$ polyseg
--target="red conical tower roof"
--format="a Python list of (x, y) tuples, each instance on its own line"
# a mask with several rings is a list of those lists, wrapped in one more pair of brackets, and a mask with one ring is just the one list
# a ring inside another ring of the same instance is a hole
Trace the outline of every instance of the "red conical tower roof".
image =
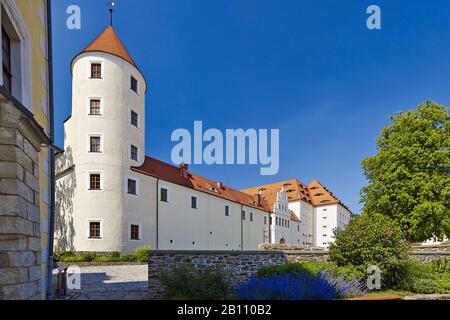
[(133, 65), (134, 67), (138, 68), (128, 51), (120, 39), (112, 26), (108, 26), (105, 30), (84, 49), (81, 53), (92, 52), (101, 52), (111, 54), (121, 58), (126, 61)]

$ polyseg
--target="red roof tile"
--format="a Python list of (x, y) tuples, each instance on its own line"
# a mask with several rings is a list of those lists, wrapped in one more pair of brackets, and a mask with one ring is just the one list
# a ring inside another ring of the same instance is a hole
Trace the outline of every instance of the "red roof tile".
[(180, 168), (151, 157), (146, 157), (142, 166), (138, 167), (131, 167), (133, 171), (152, 176), (176, 184), (192, 189), (212, 195), (231, 201), (268, 212), (272, 212), (271, 207), (266, 204), (263, 200), (259, 206), (258, 203), (257, 197), (249, 194), (229, 187), (224, 185), (219, 185), (219, 183), (190, 172), (185, 175), (184, 176)]
[(126, 61), (133, 65), (134, 67), (138, 68), (134, 61), (115, 31), (112, 26), (108, 26), (105, 30), (84, 49), (81, 53), (92, 52), (101, 52), (111, 54), (121, 58)]

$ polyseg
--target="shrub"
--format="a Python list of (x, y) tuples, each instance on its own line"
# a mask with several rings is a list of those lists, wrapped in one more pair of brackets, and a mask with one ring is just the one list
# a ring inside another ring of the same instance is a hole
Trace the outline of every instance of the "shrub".
[(432, 268), (433, 272), (442, 273), (450, 273), (450, 263), (448, 260), (440, 259), (441, 260), (436, 260), (432, 261)]
[(114, 251), (113, 253), (112, 251), (111, 258), (114, 259), (119, 259), (120, 257), (120, 253), (116, 251)]
[(136, 262), (148, 262), (149, 258), (149, 251), (151, 250), (150, 246), (139, 246), (135, 251)]
[(302, 262), (300, 263), (289, 263), (282, 265), (275, 266), (265, 267), (261, 269), (257, 272), (258, 277), (266, 277), (274, 275), (291, 274), (309, 274), (313, 276), (317, 275), (319, 272), (323, 272), (325, 271), (331, 274), (338, 279), (347, 280), (364, 280), (366, 275), (361, 269), (353, 266), (339, 266), (334, 263), (328, 262)]
[(230, 277), (229, 273), (217, 268), (194, 269), (190, 264), (183, 264), (166, 273), (163, 274), (158, 277), (161, 283), (167, 287), (170, 297), (178, 299), (209, 300), (219, 300), (229, 298), (231, 294)]
[(124, 253), (120, 255), (120, 261), (125, 262), (134, 262), (138, 261), (136, 259), (136, 255), (133, 253)]
[(340, 297), (359, 295), (363, 293), (365, 289), (363, 285), (358, 281), (350, 282), (338, 279), (330, 273), (324, 272), (320, 272), (315, 275), (303, 271), (298, 274), (297, 270), (293, 272), (284, 272), (270, 276), (262, 277), (252, 277), (248, 282), (238, 285), (235, 290), (235, 295), (242, 300), (328, 300)]
[(79, 256), (80, 261), (87, 262), (91, 262), (95, 260), (96, 258), (97, 257), (95, 253), (91, 252), (85, 252)]

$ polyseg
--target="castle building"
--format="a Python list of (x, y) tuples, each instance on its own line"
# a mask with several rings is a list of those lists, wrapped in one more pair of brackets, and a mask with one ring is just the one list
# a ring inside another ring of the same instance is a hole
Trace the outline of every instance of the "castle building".
[(48, 286), (51, 282), (49, 275), (52, 261), (52, 232), (54, 171), (53, 132), (51, 29), (50, 0), (0, 0), (1, 46), (0, 64), (2, 68), (0, 75), (0, 300), (23, 299), (43, 299), (47, 297)]
[[(132, 251), (142, 245), (150, 245), (153, 249), (166, 250), (257, 250), (262, 243), (309, 244), (328, 244), (332, 236), (331, 228), (348, 222), (349, 210), (316, 180), (307, 186), (296, 180), (241, 191), (190, 172), (187, 165), (175, 166), (145, 155), (145, 95), (147, 85), (144, 77), (112, 26), (108, 26), (99, 36), (72, 60), (73, 87), (72, 116), (64, 122), (64, 152), (58, 155), (56, 166), (56, 212), (55, 247), (60, 250), (85, 251)], [(319, 211), (330, 219), (325, 229), (321, 223), (320, 237), (314, 238)]]

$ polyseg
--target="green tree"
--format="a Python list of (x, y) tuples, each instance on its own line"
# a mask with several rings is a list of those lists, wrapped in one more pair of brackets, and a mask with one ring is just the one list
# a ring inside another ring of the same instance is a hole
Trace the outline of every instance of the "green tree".
[(335, 229), (335, 242), (330, 245), (329, 251), (331, 260), (339, 266), (346, 266), (351, 265), (365, 268), (369, 265), (376, 265), (385, 270), (389, 268), (394, 262), (407, 258), (408, 246), (407, 242), (403, 239), (402, 234), (399, 228), (395, 223), (385, 216), (378, 215), (372, 216), (365, 215), (351, 220), (345, 229)]
[(425, 104), (419, 105), (416, 110), (411, 110), (397, 113), (390, 117), (391, 123), (382, 129), (380, 135), (377, 139), (377, 154), (362, 160), (362, 166), (365, 175), (369, 182), (361, 191), (361, 202), (364, 203), (363, 214), (374, 215), (380, 214), (389, 217), (399, 225), (405, 237), (411, 242), (420, 242), (435, 236), (441, 238), (445, 235), (450, 235), (450, 125), (449, 108), (427, 99)]

